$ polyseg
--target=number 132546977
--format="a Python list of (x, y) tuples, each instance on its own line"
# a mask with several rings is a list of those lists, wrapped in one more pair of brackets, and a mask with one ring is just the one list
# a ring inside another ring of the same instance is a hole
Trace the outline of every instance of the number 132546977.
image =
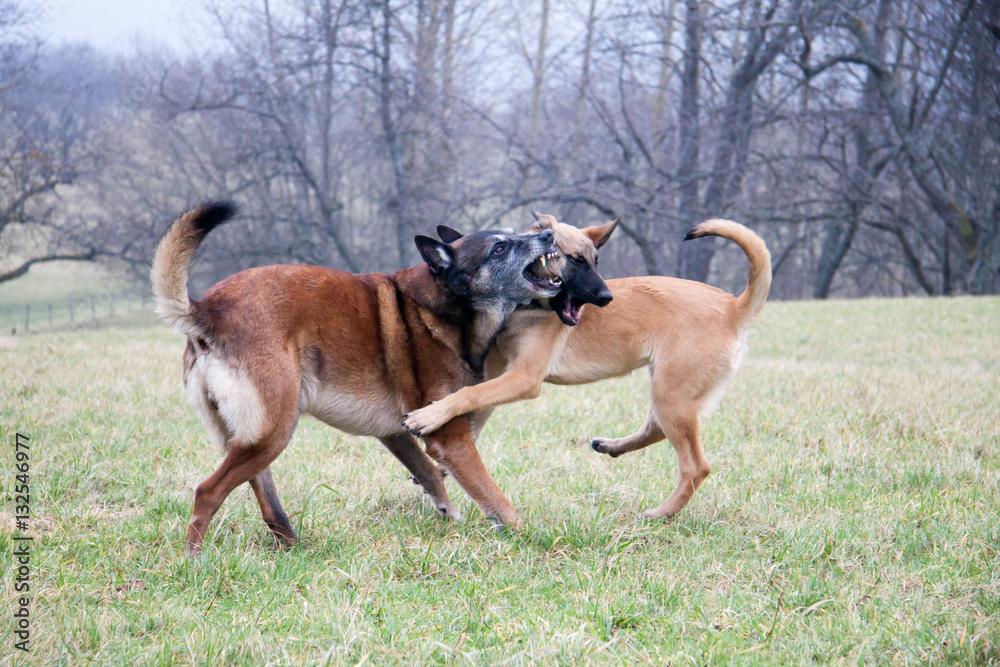
[(16, 433), (14, 447), (15, 468), (14, 503), (16, 531), (12, 538), (14, 542), (13, 557), (15, 604), (13, 614), (14, 648), (28, 653), (30, 636), (30, 603), (31, 545), (33, 537), (27, 534), (30, 516), (30, 439), (27, 435)]

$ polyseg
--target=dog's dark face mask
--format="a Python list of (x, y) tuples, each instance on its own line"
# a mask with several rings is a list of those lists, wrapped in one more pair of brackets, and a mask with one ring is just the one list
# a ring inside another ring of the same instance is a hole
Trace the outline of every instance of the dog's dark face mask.
[(581, 311), (585, 304), (593, 304), (599, 307), (605, 306), (612, 301), (612, 295), (606, 283), (597, 271), (598, 251), (607, 241), (620, 221), (620, 217), (606, 224), (579, 229), (560, 223), (553, 216), (534, 213), (536, 220), (532, 227), (536, 231), (550, 229), (555, 231), (557, 258), (547, 263), (550, 271), (558, 271), (562, 277), (562, 288), (556, 296), (548, 300), (546, 306), (557, 314), (564, 324), (574, 326), (579, 323)]
[(578, 324), (583, 305), (588, 303), (603, 307), (612, 301), (612, 295), (606, 283), (596, 270), (595, 266), (591, 266), (586, 259), (578, 256), (569, 256), (566, 268), (562, 270), (563, 280), (563, 288), (556, 296), (549, 300), (549, 306), (559, 317), (563, 323), (572, 326)]
[[(598, 259), (597, 250), (605, 244), (620, 221), (620, 217), (607, 224), (578, 229), (559, 223), (553, 216), (534, 213), (536, 221), (532, 226), (534, 232), (554, 231), (555, 237), (555, 247), (532, 262), (524, 271), (524, 275), (533, 282), (557, 288), (553, 296), (535, 299), (545, 307), (553, 310), (564, 324), (571, 326), (578, 324), (583, 305), (592, 304), (603, 307), (612, 301), (612, 295), (606, 283), (596, 270)], [(462, 237), (461, 233), (442, 225), (437, 228), (440, 238), (447, 243), (453, 243)]]

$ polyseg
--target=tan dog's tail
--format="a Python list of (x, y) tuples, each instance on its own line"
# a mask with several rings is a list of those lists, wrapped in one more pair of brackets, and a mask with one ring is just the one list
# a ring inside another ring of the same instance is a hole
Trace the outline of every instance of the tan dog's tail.
[(236, 213), (236, 206), (230, 202), (212, 202), (190, 210), (183, 214), (173, 222), (157, 246), (151, 270), (152, 289), (155, 297), (155, 311), (178, 332), (190, 337), (203, 337), (207, 333), (204, 326), (196, 315), (196, 303), (189, 299), (187, 288), (189, 266), (199, 245), (211, 230), (227, 221)]
[(747, 255), (749, 262), (749, 272), (747, 286), (743, 292), (737, 299), (734, 315), (736, 320), (737, 328), (742, 328), (752, 323), (761, 310), (768, 295), (772, 279), (771, 260), (770, 254), (763, 240), (751, 230), (740, 224), (729, 220), (719, 219), (710, 219), (696, 225), (686, 236), (685, 240), (711, 235), (723, 237), (733, 241), (739, 245)]

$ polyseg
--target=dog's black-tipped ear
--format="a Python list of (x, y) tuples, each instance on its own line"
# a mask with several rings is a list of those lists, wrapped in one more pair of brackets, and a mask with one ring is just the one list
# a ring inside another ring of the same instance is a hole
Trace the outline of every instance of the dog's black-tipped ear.
[(218, 201), (204, 203), (195, 210), (195, 214), (191, 224), (203, 237), (216, 227), (224, 223), (234, 216), (238, 210), (237, 205), (231, 201)]
[(445, 225), (438, 225), (436, 229), (438, 236), (444, 242), (449, 244), (453, 243), (459, 239), (464, 235), (452, 228)]
[(415, 238), (416, 245), (422, 257), (429, 267), (432, 273), (439, 274), (445, 271), (454, 264), (454, 254), (451, 247), (435, 239), (418, 234)]

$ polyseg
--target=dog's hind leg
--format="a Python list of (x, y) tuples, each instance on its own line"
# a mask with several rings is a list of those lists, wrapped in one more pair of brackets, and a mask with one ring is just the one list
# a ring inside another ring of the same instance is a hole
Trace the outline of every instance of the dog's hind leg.
[(297, 544), (297, 537), (280, 502), (269, 466), (248, 481), (254, 493), (260, 507), (264, 521), (276, 540), (280, 543), (290, 546)]
[[(235, 434), (226, 444), (226, 456), (217, 470), (196, 488), (192, 515), (187, 531), (187, 550), (190, 555), (198, 555), (209, 523), (228, 495), (237, 487), (263, 473), (288, 444), (298, 420), (298, 379), (292, 369), (282, 377), (281, 373), (272, 373), (264, 398), (250, 390), (263, 385), (244, 377), (242, 382), (233, 382), (234, 372), (224, 368), (219, 371), (216, 393), (223, 395), (219, 400), (219, 413), (226, 419), (228, 432)], [(268, 474), (258, 481), (268, 509), (262, 508), (266, 521), (273, 506), (267, 492), (273, 490), (273, 481), (267, 489)]]
[(431, 498), (435, 508), (448, 518), (461, 521), (461, 515), (452, 505), (444, 483), (442, 471), (421, 448), (418, 442), (408, 432), (396, 435), (385, 437), (379, 439), (408, 470)]
[(647, 518), (671, 518), (682, 509), (691, 498), (695, 491), (710, 474), (711, 468), (699, 443), (699, 424), (698, 411), (696, 405), (671, 405), (672, 415), (667, 419), (663, 419), (664, 415), (658, 415), (665, 423), (666, 435), (673, 445), (678, 456), (679, 480), (677, 487), (669, 498), (659, 506), (644, 512), (643, 516)]
[(287, 424), (252, 445), (235, 442), (229, 442), (228, 453), (219, 468), (196, 488), (192, 516), (187, 529), (187, 550), (190, 555), (197, 555), (201, 550), (201, 545), (209, 524), (223, 502), (235, 488), (262, 473), (286, 446), (294, 429), (295, 419), (291, 424)]
[(638, 450), (661, 441), (666, 437), (657, 420), (653, 408), (651, 407), (644, 425), (636, 432), (626, 437), (613, 439), (601, 438), (592, 439), (591, 446), (594, 451), (606, 454), (614, 458), (626, 453)]

